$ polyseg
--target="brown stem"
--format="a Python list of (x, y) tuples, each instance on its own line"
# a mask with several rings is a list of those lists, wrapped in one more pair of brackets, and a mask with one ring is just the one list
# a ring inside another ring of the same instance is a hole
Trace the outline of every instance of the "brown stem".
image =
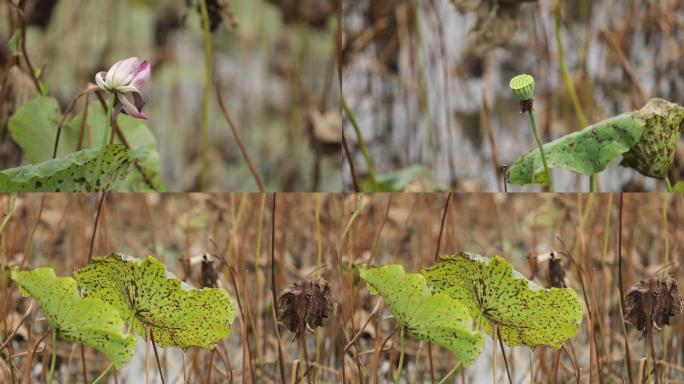
[(89, 263), (92, 259), (93, 252), (94, 248), (94, 243), (98, 227), (99, 220), (103, 206), (106, 196), (106, 192), (102, 192), (102, 195), (99, 202), (94, 225), (93, 231), (91, 237), (88, 256), (88, 261)]
[(227, 123), (230, 128), (234, 138), (252, 174), (259, 189), (259, 192), (265, 192), (264, 184), (258, 174), (254, 165), (250, 158), (247, 150), (244, 144), (234, 123), (229, 114), (227, 109), (224, 104), (220, 91), (218, 84), (216, 84), (216, 94), (220, 109)]
[(623, 279), (622, 274), (622, 233), (623, 211), (623, 193), (621, 192), (619, 196), (619, 222), (618, 231), (619, 229), (618, 238), (618, 286), (621, 314), (621, 320), (623, 324), (623, 329), (625, 329), (624, 339), (625, 345), (626, 360), (629, 380), (630, 384), (633, 383), (632, 371), (631, 358), (628, 340), (628, 336), (626, 332), (626, 327), (624, 323), (625, 314), (624, 309)]
[(345, 155), (347, 159), (352, 179), (354, 190), (356, 192), (360, 192), (361, 190), (356, 171), (351, 156), (349, 147), (346, 138), (345, 134), (343, 129), (342, 134), (342, 143)]
[(285, 373), (284, 362), (280, 337), (280, 332), (277, 320), (276, 313), (277, 299), (276, 292), (275, 263), (275, 253), (276, 209), (276, 203), (277, 193), (273, 193), (271, 210), (272, 214), (271, 237), (271, 250), (270, 254), (271, 258), (270, 262), (271, 266), (271, 282), (272, 304), (272, 311), (277, 341), (278, 351), (278, 362), (282, 383), (286, 383), (286, 377)]
[(80, 347), (82, 366), (82, 371), (84, 382), (84, 383), (88, 383), (87, 366), (85, 355), (85, 346), (81, 343)]
[(150, 329), (150, 333), (151, 343), (153, 348), (154, 354), (158, 368), (162, 384), (165, 384), (164, 376), (160, 360), (159, 358), (155, 340), (154, 337), (153, 333)]
[(441, 241), (448, 211), (450, 202), (452, 198), (452, 192), (448, 192), (442, 215), (440, 229), (434, 256), (435, 261), (438, 261), (439, 258), (439, 254), (441, 246)]

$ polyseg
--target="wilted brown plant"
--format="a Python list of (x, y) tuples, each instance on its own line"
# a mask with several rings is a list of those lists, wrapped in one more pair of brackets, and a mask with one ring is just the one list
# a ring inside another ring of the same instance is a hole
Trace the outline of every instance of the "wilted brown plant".
[(280, 296), (278, 300), (278, 321), (290, 331), (295, 333), (295, 338), (299, 338), (305, 335), (306, 330), (312, 331), (316, 328), (322, 326), (324, 319), (329, 318), (335, 311), (336, 307), (336, 303), (331, 291), (329, 282), (325, 278), (319, 277), (311, 277), (304, 280), (293, 283), (290, 287), (286, 288)]

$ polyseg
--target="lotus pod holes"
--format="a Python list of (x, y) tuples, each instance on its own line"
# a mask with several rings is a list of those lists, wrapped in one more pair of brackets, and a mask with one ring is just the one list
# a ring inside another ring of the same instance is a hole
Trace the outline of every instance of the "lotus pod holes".
[(520, 107), (521, 113), (530, 112), (533, 110), (533, 98), (535, 86), (534, 78), (530, 75), (526, 74), (522, 74), (514, 77), (510, 80), (509, 85), (510, 88), (520, 101)]

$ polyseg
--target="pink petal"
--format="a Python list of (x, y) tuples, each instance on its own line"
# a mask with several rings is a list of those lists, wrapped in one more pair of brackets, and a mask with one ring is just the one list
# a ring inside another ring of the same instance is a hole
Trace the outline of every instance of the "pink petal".
[[(117, 94), (118, 99), (121, 103), (123, 107), (124, 113), (136, 118), (148, 120), (147, 116), (142, 112), (142, 105), (139, 110), (139, 108), (128, 100), (126, 96), (121, 94)], [(137, 105), (137, 100), (136, 103)], [(143, 104), (144, 106), (144, 101)]]
[(107, 72), (101, 71), (103, 72), (98, 72), (95, 77), (96, 83), (98, 87), (104, 90), (107, 90), (105, 81), (105, 77), (107, 74)]
[(145, 59), (138, 67), (134, 69), (133, 74), (133, 78), (129, 83), (139, 90), (143, 88), (149, 79), (151, 74), (151, 67), (150, 63)]
[(133, 77), (134, 70), (139, 67), (142, 61), (139, 57), (132, 57), (117, 62), (108, 70), (106, 77), (106, 82), (110, 89), (115, 89), (121, 86), (128, 85)]

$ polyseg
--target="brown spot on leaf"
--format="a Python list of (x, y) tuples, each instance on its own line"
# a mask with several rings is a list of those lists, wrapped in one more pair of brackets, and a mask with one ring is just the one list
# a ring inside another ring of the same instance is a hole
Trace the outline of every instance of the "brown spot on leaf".
[(331, 291), (329, 283), (325, 278), (315, 277), (296, 282), (282, 292), (278, 300), (278, 322), (295, 334), (295, 338), (301, 337), (305, 334), (307, 329), (312, 330), (323, 325), (323, 321), (331, 315), (336, 309), (336, 303)]
[(647, 336), (654, 324), (658, 330), (665, 325), (669, 325), (672, 317), (682, 310), (683, 299), (679, 294), (677, 282), (670, 276), (664, 277), (650, 278), (633, 285), (628, 292), (625, 301), (625, 320), (637, 329), (642, 332), (642, 336)]

